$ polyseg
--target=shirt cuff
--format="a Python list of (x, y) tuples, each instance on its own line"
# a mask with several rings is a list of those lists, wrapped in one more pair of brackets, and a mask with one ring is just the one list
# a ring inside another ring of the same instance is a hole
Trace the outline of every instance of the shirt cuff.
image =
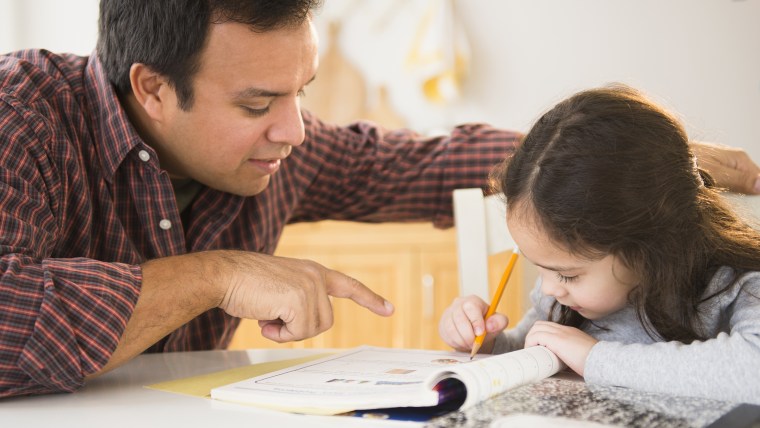
[(79, 259), (56, 260), (42, 262), (45, 273), (43, 297), (33, 333), (24, 346), (18, 365), (32, 380), (51, 392), (76, 390), (83, 385), (85, 376), (99, 371), (109, 360), (121, 337), (139, 296), (142, 274), (140, 266)]

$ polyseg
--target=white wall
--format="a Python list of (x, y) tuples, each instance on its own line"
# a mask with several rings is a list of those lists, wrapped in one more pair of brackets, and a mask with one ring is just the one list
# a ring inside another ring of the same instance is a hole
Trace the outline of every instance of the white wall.
[[(538, 115), (560, 99), (578, 90), (615, 81), (624, 82), (640, 88), (676, 111), (685, 121), (691, 137), (719, 142), (743, 148), (760, 162), (760, 0), (455, 0), (455, 8), (471, 44), (471, 73), (464, 85), (462, 97), (447, 109), (447, 122), (487, 121), (500, 126), (526, 131)], [(30, 47), (44, 47), (50, 50), (88, 54), (95, 47), (98, 0), (0, 0), (0, 52)], [(331, 10), (356, 2), (341, 0), (326, 0), (326, 12), (316, 19), (328, 19)], [(395, 105), (404, 105), (404, 93), (391, 96)], [(414, 127), (416, 123), (411, 112), (410, 123)]]
[(466, 24), (473, 47), (473, 66), (476, 72), (467, 84), (467, 95), (456, 119), (484, 119), (503, 126), (524, 129), (554, 102), (577, 90), (614, 81), (625, 82), (646, 91), (677, 112), (684, 119), (691, 137), (719, 142), (744, 148), (756, 161), (760, 161), (760, 1), (704, 0), (492, 0), (468, 0), (457, 2), (458, 10)]
[(69, 52), (86, 55), (94, 49), (97, 36), (98, 0), (0, 0), (0, 53), (27, 48), (43, 48), (56, 52)]

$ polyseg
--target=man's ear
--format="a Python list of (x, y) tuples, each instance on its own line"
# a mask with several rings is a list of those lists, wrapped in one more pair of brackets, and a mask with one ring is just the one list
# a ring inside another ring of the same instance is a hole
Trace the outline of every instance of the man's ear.
[(167, 103), (175, 102), (172, 89), (164, 76), (154, 71), (146, 65), (141, 63), (134, 63), (130, 68), (130, 80), (133, 94), (138, 104), (142, 106), (146, 114), (152, 119), (159, 122), (163, 121)]

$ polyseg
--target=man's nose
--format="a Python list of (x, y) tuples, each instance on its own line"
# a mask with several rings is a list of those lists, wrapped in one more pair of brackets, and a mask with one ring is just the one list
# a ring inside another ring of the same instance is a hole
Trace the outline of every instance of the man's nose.
[(277, 115), (273, 117), (273, 121), (268, 130), (267, 136), (270, 141), (294, 146), (302, 144), (305, 137), (305, 131), (303, 119), (300, 108), (300, 103), (296, 97), (295, 99), (278, 109)]

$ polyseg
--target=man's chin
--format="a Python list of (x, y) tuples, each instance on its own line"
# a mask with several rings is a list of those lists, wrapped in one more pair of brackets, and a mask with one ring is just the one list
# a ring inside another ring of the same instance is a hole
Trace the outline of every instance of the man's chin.
[(238, 196), (247, 197), (255, 196), (266, 190), (270, 181), (269, 176), (255, 180), (246, 184), (240, 183), (235, 183), (226, 187), (225, 189), (218, 189)]

